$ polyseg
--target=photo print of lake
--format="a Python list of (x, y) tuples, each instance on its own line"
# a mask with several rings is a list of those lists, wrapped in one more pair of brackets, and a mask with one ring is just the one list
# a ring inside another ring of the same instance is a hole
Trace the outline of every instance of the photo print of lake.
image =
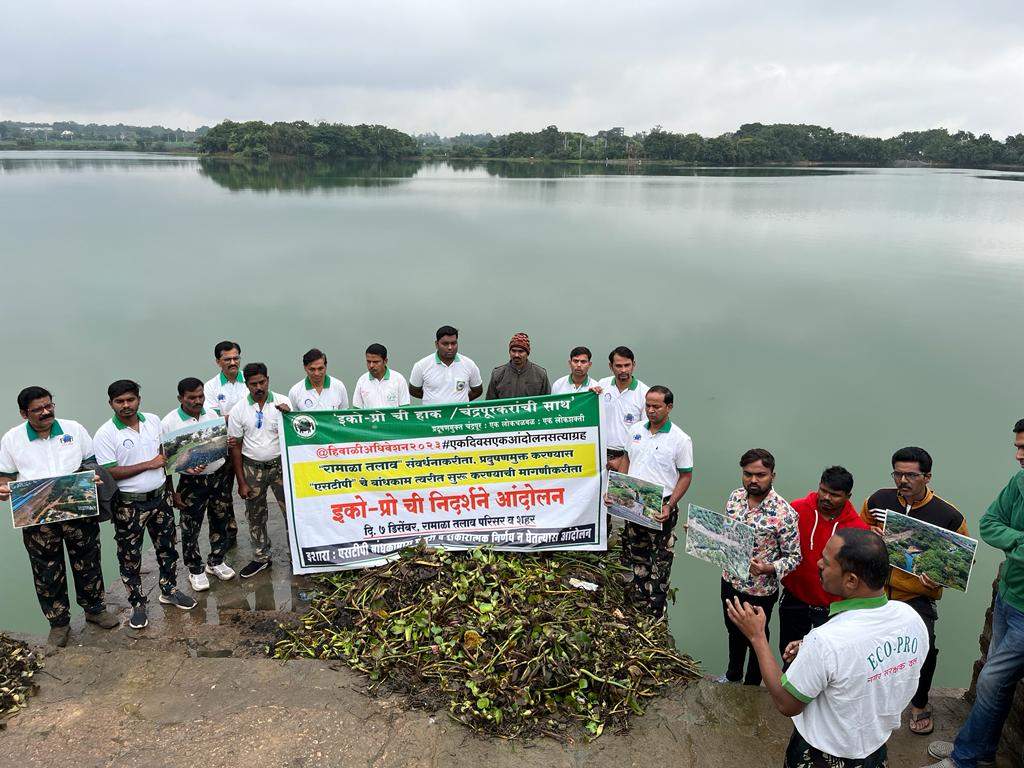
[(905, 514), (889, 510), (886, 515), (886, 522), (883, 535), (889, 555), (890, 564), (894, 567), (909, 573), (918, 574), (924, 573), (941, 585), (966, 592), (974, 562), (978, 541), (974, 539), (909, 516)]
[(609, 471), (608, 495), (612, 502), (608, 507), (609, 514), (645, 527), (660, 530), (663, 525), (652, 519), (653, 514), (660, 512), (663, 500), (666, 494), (663, 486), (636, 478), (616, 471)]
[(688, 504), (685, 550), (687, 554), (718, 566), (738, 576), (744, 577), (748, 575), (755, 544), (755, 535), (752, 527), (740, 521), (734, 520), (718, 512), (693, 504)]
[(10, 482), (13, 523), (15, 528), (21, 528), (79, 519), (98, 515), (98, 500), (95, 474), (92, 470), (62, 476)]
[(194, 468), (208, 465), (216, 461), (226, 458), (227, 450), (227, 440), (226, 421), (222, 417), (187, 425), (166, 435), (162, 441), (162, 448), (166, 458), (165, 469), (167, 474), (180, 473)]

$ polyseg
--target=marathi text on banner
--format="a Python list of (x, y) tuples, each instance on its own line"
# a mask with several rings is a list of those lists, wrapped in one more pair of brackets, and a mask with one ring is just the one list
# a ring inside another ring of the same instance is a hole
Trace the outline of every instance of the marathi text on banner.
[(296, 574), (377, 565), (404, 547), (424, 539), (428, 545), (467, 549), (487, 545), (510, 552), (549, 549), (605, 549), (607, 533), (601, 485), (604, 455), (598, 398), (590, 392), (578, 395), (548, 396), (458, 404), (356, 411), (286, 413), (281, 437), (293, 565)]

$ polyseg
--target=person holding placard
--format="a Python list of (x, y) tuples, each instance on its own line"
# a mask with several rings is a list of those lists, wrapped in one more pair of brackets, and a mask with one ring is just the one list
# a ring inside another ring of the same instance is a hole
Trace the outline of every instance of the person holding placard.
[[(99, 516), (23, 528), (22, 534), (33, 575), (34, 586), (41, 609), (51, 628), (47, 641), (53, 647), (66, 647), (70, 631), (70, 610), (65, 563), (65, 549), (71, 564), (77, 602), (83, 608), (87, 621), (106, 629), (117, 627), (120, 621), (106, 610), (102, 571)], [(25, 421), (9, 430), (0, 441), (0, 502), (10, 499), (9, 481), (30, 480), (72, 474), (95, 465), (92, 439), (84, 427), (75, 420), (57, 419), (51, 393), (42, 387), (32, 386), (22, 390), (16, 398), (20, 414)]]
[(626, 454), (613, 461), (612, 469), (663, 486), (667, 492), (660, 511), (651, 516), (654, 521), (661, 524), (660, 529), (652, 529), (626, 520), (622, 536), (621, 560), (631, 571), (626, 576), (628, 594), (635, 604), (643, 606), (656, 618), (663, 618), (667, 604), (671, 568), (674, 557), (675, 527), (678, 515), (678, 505), (690, 486), (693, 475), (693, 439), (668, 419), (674, 404), (674, 395), (667, 387), (656, 385), (647, 391), (645, 409), (648, 421), (635, 427), (629, 435)]
[(468, 402), (479, 398), (483, 391), (483, 384), (478, 366), (469, 358), (459, 354), (459, 330), (447, 325), (439, 328), (435, 335), (435, 353), (416, 362), (411, 370), (408, 382), (411, 396), (421, 399), (424, 405)]
[[(883, 531), (886, 511), (894, 511), (964, 535), (968, 535), (966, 520), (957, 508), (934, 493), (929, 486), (933, 461), (929, 453), (921, 447), (905, 447), (896, 451), (891, 458), (892, 476), (895, 487), (878, 490), (864, 502), (861, 512), (862, 520), (879, 533)], [(928, 735), (934, 731), (933, 715), (928, 707), (930, 690), (937, 663), (938, 650), (935, 646), (935, 625), (938, 619), (937, 602), (942, 597), (942, 587), (925, 573), (918, 575), (893, 567), (886, 587), (889, 598), (905, 602), (918, 612), (928, 629), (930, 651), (922, 667), (918, 689), (911, 702), (909, 729), (917, 735)]]
[(756, 448), (746, 451), (740, 458), (742, 486), (731, 494), (726, 503), (725, 515), (751, 526), (755, 533), (754, 555), (747, 574), (742, 576), (723, 570), (721, 585), (721, 596), (728, 639), (728, 667), (721, 682), (742, 682), (747, 685), (759, 686), (762, 680), (761, 672), (750, 642), (728, 617), (726, 608), (736, 598), (759, 607), (769, 619), (778, 596), (780, 581), (795, 569), (801, 560), (798, 516), (786, 500), (774, 490), (775, 457), (766, 449)]
[(294, 411), (329, 410), (344, 410), (349, 408), (349, 396), (344, 383), (336, 377), (332, 377), (327, 374), (327, 355), (316, 347), (303, 354), (302, 362), (306, 375), (304, 379), (296, 383), (289, 391), (289, 400)]
[(169, 501), (169, 484), (164, 471), (165, 458), (161, 452), (161, 424), (156, 414), (140, 412), (141, 396), (139, 384), (130, 380), (117, 380), (108, 387), (108, 402), (114, 413), (113, 418), (100, 426), (94, 437), (96, 460), (108, 470), (119, 486), (113, 517), (120, 570), (132, 611), (128, 626), (136, 630), (148, 626), (147, 601), (141, 582), (141, 565), (144, 536), (147, 529), (155, 550), (159, 569), (159, 603), (190, 611), (197, 602), (177, 589), (176, 567), (178, 558), (174, 514)]
[[(212, 574), (225, 581), (235, 577), (234, 569), (224, 563), (228, 542), (228, 522), (231, 518), (230, 505), (225, 503), (222, 485), (223, 472), (219, 472), (226, 463), (226, 458), (220, 458), (206, 465), (187, 470), (179, 476), (172, 497), (174, 506), (180, 510), (180, 517), (183, 561), (189, 573), (189, 581), (194, 591), (205, 591), (211, 587), (206, 574)], [(220, 418), (214, 411), (205, 409), (204, 385), (199, 379), (190, 377), (181, 380), (177, 386), (179, 407), (167, 414), (161, 422), (162, 434), (167, 435), (186, 426)], [(210, 552), (204, 569), (198, 542), (204, 518), (209, 520), (208, 532)]]

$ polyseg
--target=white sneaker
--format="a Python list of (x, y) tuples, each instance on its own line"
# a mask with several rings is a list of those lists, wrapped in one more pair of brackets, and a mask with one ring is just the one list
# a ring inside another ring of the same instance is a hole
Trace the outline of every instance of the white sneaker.
[(193, 591), (198, 592), (205, 591), (210, 589), (210, 584), (206, 574), (202, 572), (197, 574), (189, 573), (188, 576)]
[(922, 766), (921, 768), (958, 768), (951, 758), (944, 758), (941, 762), (935, 763), (930, 764), (926, 766)]
[(225, 563), (221, 563), (214, 566), (207, 565), (204, 571), (208, 574), (215, 575), (219, 580), (226, 581), (233, 579), (236, 574), (234, 570)]

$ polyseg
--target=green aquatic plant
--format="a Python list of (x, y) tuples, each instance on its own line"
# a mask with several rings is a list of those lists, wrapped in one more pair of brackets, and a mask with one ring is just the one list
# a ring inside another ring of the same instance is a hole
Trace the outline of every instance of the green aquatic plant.
[(35, 691), (35, 686), (31, 679), (35, 673), (42, 665), (36, 654), (23, 642), (14, 639), (5, 634), (0, 633), (0, 721), (26, 706), (29, 695)]
[(676, 651), (666, 625), (627, 604), (622, 565), (603, 553), (503, 554), (486, 548), (460, 553), (420, 548), (405, 550), (397, 560), (379, 568), (320, 577), (309, 610), (295, 626), (284, 627), (269, 653), (279, 659), (303, 657), (341, 661), (370, 677), (370, 691), (403, 693), (414, 706), (447, 709), (455, 719), (480, 732), (509, 738), (545, 734), (569, 740), (579, 735), (596, 739), (608, 725), (624, 725), (666, 687), (700, 677), (697, 662)]

